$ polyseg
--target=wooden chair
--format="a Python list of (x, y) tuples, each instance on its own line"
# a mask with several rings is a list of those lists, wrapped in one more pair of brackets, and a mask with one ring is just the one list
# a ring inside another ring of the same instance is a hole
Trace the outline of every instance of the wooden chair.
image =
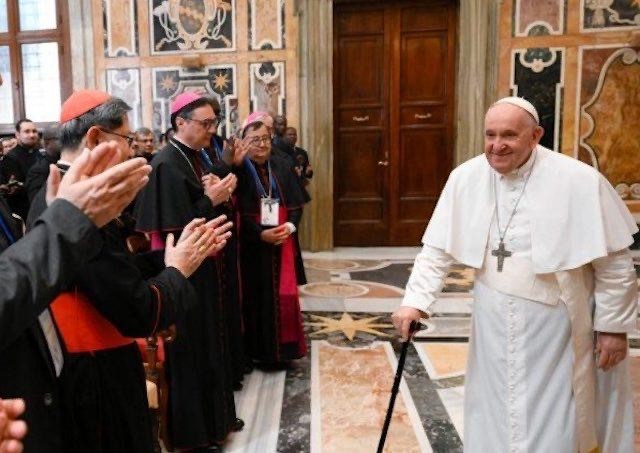
[[(158, 439), (162, 439), (164, 445), (167, 450), (172, 451), (173, 447), (168, 432), (168, 412), (169, 388), (164, 366), (164, 344), (171, 342), (175, 336), (175, 328), (173, 325), (169, 330), (156, 333), (158, 334), (143, 340), (144, 352), (144, 367), (147, 380), (155, 385), (155, 391), (158, 393), (149, 397), (151, 414), (153, 423), (152, 432), (154, 443), (154, 451), (159, 453), (161, 450)], [(151, 407), (154, 400), (157, 401), (157, 407)], [(154, 391), (152, 387), (150, 391)]]

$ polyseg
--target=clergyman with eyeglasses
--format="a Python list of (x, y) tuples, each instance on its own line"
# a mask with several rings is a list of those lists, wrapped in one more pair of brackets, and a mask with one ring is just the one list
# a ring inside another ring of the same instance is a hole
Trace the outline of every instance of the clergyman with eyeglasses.
[[(244, 422), (236, 417), (233, 392), (233, 378), (227, 340), (225, 312), (221, 302), (220, 274), (214, 256), (205, 260), (190, 279), (198, 295), (198, 303), (176, 325), (177, 335), (174, 341), (166, 346), (172, 414), (168, 428), (175, 450), (183, 450), (206, 446), (211, 451), (216, 451), (231, 432), (241, 430)], [(209, 174), (212, 165), (211, 157), (205, 152), (219, 123), (211, 99), (197, 92), (184, 92), (176, 97), (171, 104), (171, 125), (176, 133), (162, 149), (157, 152), (151, 163), (153, 169), (149, 183), (139, 195), (135, 208), (136, 230), (150, 235), (152, 250), (163, 249), (168, 233), (178, 234), (194, 217), (202, 217), (209, 220), (223, 213), (221, 206), (228, 201), (236, 186), (236, 176), (231, 173), (221, 179)]]

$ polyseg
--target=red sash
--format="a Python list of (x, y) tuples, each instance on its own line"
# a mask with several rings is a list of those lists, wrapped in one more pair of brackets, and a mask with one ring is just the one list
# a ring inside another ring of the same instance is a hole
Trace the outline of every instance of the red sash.
[[(306, 354), (306, 344), (304, 338), (301, 310), (300, 309), (295, 266), (295, 254), (296, 252), (292, 237), (290, 235), (281, 245), (281, 263), (279, 287), (279, 317), (280, 325), (279, 340), (281, 344), (288, 343), (298, 343), (298, 351), (301, 356)], [(286, 222), (288, 217), (286, 208), (279, 206), (279, 223), (282, 224)]]
[(134, 339), (125, 337), (106, 319), (101, 315), (81, 292), (62, 292), (54, 301), (50, 307), (68, 352), (73, 353), (91, 352), (119, 347), (132, 343)]

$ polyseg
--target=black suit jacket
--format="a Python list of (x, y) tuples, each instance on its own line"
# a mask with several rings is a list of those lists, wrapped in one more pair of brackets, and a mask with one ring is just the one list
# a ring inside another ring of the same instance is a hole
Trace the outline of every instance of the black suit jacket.
[[(67, 201), (56, 201), (36, 222), (32, 231), (0, 254), (0, 398), (24, 398), (26, 403), (25, 419), (29, 429), (24, 443), (26, 452), (57, 452), (61, 450), (60, 415), (57, 379), (46, 341), (38, 321), (38, 316), (64, 287), (68, 285), (85, 263), (99, 252), (103, 243), (97, 228), (78, 210)], [(0, 204), (0, 214), (18, 238), (20, 233), (9, 214), (8, 205), (1, 199)]]

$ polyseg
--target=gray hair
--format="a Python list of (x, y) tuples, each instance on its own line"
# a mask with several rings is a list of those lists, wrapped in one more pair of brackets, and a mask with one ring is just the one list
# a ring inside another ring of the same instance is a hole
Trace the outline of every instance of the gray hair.
[(58, 133), (58, 138), (63, 149), (76, 149), (81, 143), (88, 131), (93, 126), (100, 126), (110, 130), (116, 129), (122, 126), (124, 116), (132, 108), (121, 99), (116, 97), (112, 97), (104, 103), (78, 117), (68, 121), (60, 125)]
[(135, 132), (135, 134), (136, 136), (141, 135), (151, 135), (153, 134), (152, 130), (146, 127), (139, 127)]

